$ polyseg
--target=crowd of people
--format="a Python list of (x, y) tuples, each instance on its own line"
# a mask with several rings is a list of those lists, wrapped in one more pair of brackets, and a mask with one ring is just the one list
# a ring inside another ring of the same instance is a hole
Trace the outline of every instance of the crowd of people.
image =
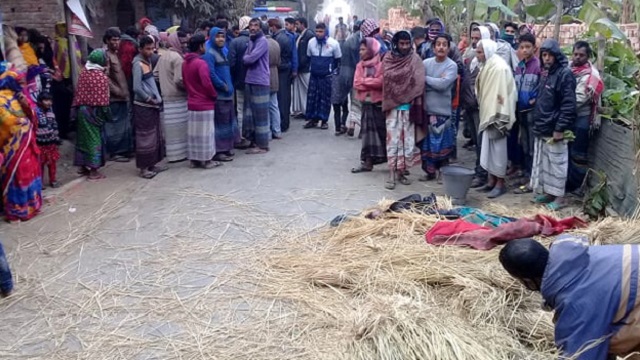
[[(396, 183), (409, 184), (409, 167), (420, 164), (423, 174), (418, 181), (440, 181), (440, 169), (456, 161), (458, 156), (457, 141), (459, 129), (469, 139), (464, 147), (476, 153), (476, 174), (472, 186), (492, 199), (502, 196), (512, 184), (516, 194), (534, 194), (533, 202), (557, 211), (566, 205), (565, 193), (580, 191), (588, 168), (589, 139), (599, 126), (598, 107), (604, 84), (598, 71), (590, 61), (593, 56), (589, 43), (580, 40), (574, 44), (571, 63), (563, 53), (557, 41), (549, 38), (540, 44), (532, 25), (507, 22), (500, 28), (492, 23), (471, 22), (468, 34), (456, 45), (440, 19), (434, 18), (421, 27), (391, 33), (381, 30), (376, 22), (370, 19), (355, 22), (352, 34), (340, 45), (341, 61), (337, 63), (331, 90), (336, 135), (353, 135), (355, 126), (360, 125), (363, 142), (360, 165), (352, 169), (353, 173), (370, 172), (376, 164), (388, 163), (389, 175), (385, 187), (395, 189)], [(319, 121), (325, 129), (329, 112), (327, 106), (322, 117), (307, 117), (307, 128), (314, 128)], [(313, 97), (314, 92), (309, 90), (309, 104), (320, 103)], [(327, 49), (336, 46), (327, 41)]]
[[(195, 31), (175, 26), (160, 32), (148, 17), (123, 31), (110, 27), (103, 36), (104, 47), (89, 50), (84, 58), (78, 44), (69, 44), (64, 24), (57, 24), (55, 42), (34, 30), (5, 27), (5, 60), (0, 71), (3, 210), (8, 220), (27, 220), (40, 210), (45, 167), (49, 186), (57, 187), (56, 169), (60, 140), (75, 130), (75, 164), (90, 181), (105, 178), (100, 171), (107, 161), (128, 162), (134, 159), (140, 176), (147, 180), (168, 169), (164, 162), (189, 161), (192, 168), (211, 169), (233, 160), (237, 148), (252, 154), (268, 153), (271, 141), (280, 139), (291, 127), (291, 117), (305, 120), (304, 129), (327, 129), (333, 109), (335, 136), (361, 137), (360, 164), (352, 169), (353, 174), (367, 172), (386, 162), (389, 174), (385, 188), (411, 184), (409, 168), (421, 164), (421, 181), (440, 180), (440, 169), (456, 161), (458, 154), (456, 142), (460, 127), (469, 139), (465, 147), (476, 151), (476, 175), (473, 186), (494, 199), (507, 192), (507, 178), (518, 182), (517, 193), (538, 193), (534, 201), (555, 209), (562, 208), (564, 192), (579, 189), (585, 175), (590, 134), (597, 126), (597, 105), (604, 86), (597, 70), (588, 62), (592, 55), (589, 43), (576, 42), (571, 65), (554, 39), (538, 44), (532, 26), (506, 23), (501, 30), (494, 24), (473, 22), (465, 39), (456, 45), (439, 18), (430, 20), (425, 26), (393, 33), (382, 31), (376, 20), (354, 18), (351, 29), (340, 19), (331, 38), (326, 23), (319, 22), (312, 31), (305, 18), (240, 18), (235, 27), (223, 16), (201, 22)], [(81, 69), (74, 89), (72, 81), (72, 60)]]

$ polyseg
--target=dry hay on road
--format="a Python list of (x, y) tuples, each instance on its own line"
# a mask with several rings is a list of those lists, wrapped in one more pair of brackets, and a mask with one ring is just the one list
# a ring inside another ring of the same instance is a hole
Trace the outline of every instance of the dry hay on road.
[[(503, 270), (497, 258), (500, 247), (487, 252), (451, 246), (438, 247), (425, 244), (424, 234), (439, 218), (434, 215), (424, 215), (411, 212), (387, 213), (375, 220), (369, 219), (362, 214), (335, 228), (324, 228), (313, 234), (285, 237), (271, 249), (265, 249), (250, 262), (254, 265), (253, 278), (245, 280), (254, 283), (258, 291), (256, 295), (277, 303), (286, 304), (296, 312), (286, 336), (303, 339), (316, 358), (367, 359), (556, 359), (558, 355), (553, 343), (552, 313), (541, 310), (542, 297), (526, 290)], [(575, 232), (587, 235), (596, 243), (640, 243), (640, 226), (635, 222), (612, 219), (607, 219)], [(514, 210), (498, 205), (489, 205), (486, 210), (497, 214), (522, 217), (541, 212), (539, 207)], [(391, 203), (384, 201), (377, 208), (383, 210)], [(553, 239), (540, 239), (547, 245)]]
[[(504, 272), (497, 260), (498, 249), (487, 251), (426, 245), (423, 233), (440, 218), (411, 212), (386, 213), (375, 221), (359, 215), (335, 228), (325, 227), (309, 231), (295, 228), (296, 218), (286, 223), (250, 205), (199, 193), (180, 193), (186, 202), (173, 201), (163, 222), (170, 224), (188, 207), (190, 216), (176, 228), (168, 226), (153, 244), (110, 244), (94, 229), (96, 221), (83, 221), (76, 232), (95, 238), (91, 243), (75, 236), (49, 239), (49, 244), (62, 251), (47, 251), (45, 255), (78, 257), (58, 270), (40, 271), (30, 266), (31, 259), (17, 257), (17, 293), (0, 304), (0, 318), (3, 322), (0, 338), (0, 358), (105, 359), (368, 359), (547, 359), (555, 357), (551, 314), (540, 310), (540, 296), (529, 292)], [(607, 219), (579, 232), (588, 234), (598, 243), (640, 242), (640, 226), (631, 222)], [(539, 208), (516, 211), (492, 204), (484, 210), (510, 216), (532, 215)], [(107, 258), (99, 266), (85, 267), (82, 259), (91, 253)], [(83, 242), (84, 254), (67, 253), (75, 242)], [(229, 208), (239, 208), (240, 217), (219, 218)], [(383, 200), (377, 208), (384, 210), (391, 202)], [(25, 245), (23, 249), (31, 252), (41, 247)], [(104, 208), (86, 217), (95, 220)]]

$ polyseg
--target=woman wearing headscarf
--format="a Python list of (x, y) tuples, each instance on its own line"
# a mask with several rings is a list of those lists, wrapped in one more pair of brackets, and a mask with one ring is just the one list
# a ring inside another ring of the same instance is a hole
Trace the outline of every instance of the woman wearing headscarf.
[(33, 111), (22, 91), (25, 75), (14, 68), (10, 68), (9, 63), (3, 62), (0, 66), (0, 154), (3, 159), (0, 169), (0, 177), (2, 188), (2, 200), (5, 217), (9, 221), (28, 220), (38, 213), (42, 204), (41, 192), (42, 188), (41, 169), (39, 162), (39, 150), (36, 143), (35, 126), (30, 119), (33, 115)]
[(213, 160), (220, 161), (231, 161), (233, 158), (233, 149), (235, 144), (239, 144), (241, 140), (240, 131), (237, 122), (234, 109), (233, 97), (234, 89), (228, 57), (228, 50), (225, 45), (226, 35), (226, 30), (217, 27), (211, 29), (209, 39), (206, 44), (206, 52), (203, 58), (206, 61), (209, 68), (211, 80), (218, 94), (215, 106), (215, 135), (216, 155)]
[(106, 177), (98, 171), (105, 165), (106, 157), (106, 144), (103, 138), (104, 128), (104, 123), (111, 120), (111, 115), (109, 97), (109, 79), (105, 72), (105, 68), (108, 62), (106, 52), (102, 49), (91, 51), (84, 69), (80, 74), (73, 104), (76, 113), (77, 129), (77, 135), (74, 165), (79, 166), (81, 174), (87, 175), (90, 180), (97, 180)]
[(166, 43), (167, 48), (159, 58), (158, 64), (154, 70), (154, 74), (158, 77), (161, 91), (164, 103), (161, 120), (165, 137), (166, 149), (166, 154), (168, 162), (175, 162), (187, 159), (187, 144), (188, 140), (187, 135), (188, 124), (187, 109), (187, 95), (183, 81), (182, 67), (184, 62), (183, 43), (187, 41), (186, 34), (179, 32), (175, 32), (169, 35)]
[(382, 110), (383, 88), (383, 68), (379, 52), (380, 48), (379, 42), (372, 38), (361, 39), (359, 55), (360, 60), (356, 66), (353, 86), (356, 92), (356, 98), (362, 105), (361, 131), (362, 139), (362, 148), (360, 158), (361, 162), (360, 166), (352, 169), (352, 173), (368, 172), (372, 170), (374, 165), (383, 163), (387, 161), (385, 116)]
[(395, 189), (396, 179), (402, 184), (407, 185), (411, 183), (405, 174), (408, 168), (414, 164), (417, 153), (415, 149), (416, 139), (416, 124), (421, 125), (423, 116), (422, 101), (425, 89), (425, 72), (420, 56), (413, 52), (411, 35), (408, 31), (402, 30), (395, 34), (392, 40), (392, 48), (390, 53), (385, 55), (383, 59), (383, 95), (382, 110), (386, 113), (387, 147), (387, 157), (389, 169), (389, 178), (385, 186), (388, 189)]
[(482, 134), (480, 164), (489, 174), (487, 185), (480, 190), (489, 193), (488, 198), (492, 199), (503, 195), (506, 191), (505, 177), (508, 163), (507, 144), (508, 133), (516, 119), (515, 115), (517, 95), (515, 82), (511, 68), (501, 57), (496, 55), (497, 45), (493, 40), (481, 40), (477, 47), (477, 55), (481, 69), (476, 82), (476, 90), (480, 111), (480, 119), (479, 130)]

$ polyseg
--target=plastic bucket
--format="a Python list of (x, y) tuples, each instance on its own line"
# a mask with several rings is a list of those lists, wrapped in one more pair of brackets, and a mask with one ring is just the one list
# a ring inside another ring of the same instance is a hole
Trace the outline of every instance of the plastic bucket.
[(454, 165), (442, 167), (440, 170), (443, 177), (444, 187), (446, 195), (451, 197), (454, 205), (464, 205), (466, 201), (466, 197), (476, 171), (465, 167)]

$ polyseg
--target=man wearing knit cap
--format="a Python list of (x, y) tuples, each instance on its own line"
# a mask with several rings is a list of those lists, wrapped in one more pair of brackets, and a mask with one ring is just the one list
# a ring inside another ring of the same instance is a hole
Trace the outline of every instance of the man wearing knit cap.
[(554, 310), (555, 341), (561, 353), (561, 358), (575, 358), (584, 360), (613, 359), (617, 356), (624, 357), (640, 349), (640, 294), (639, 290), (640, 276), (640, 245), (614, 245), (590, 246), (586, 238), (575, 235), (561, 235), (554, 241), (549, 249), (533, 239), (522, 239), (509, 241), (501, 251), (499, 257), (500, 261), (509, 274), (516, 278), (530, 290), (541, 292), (545, 309)]

